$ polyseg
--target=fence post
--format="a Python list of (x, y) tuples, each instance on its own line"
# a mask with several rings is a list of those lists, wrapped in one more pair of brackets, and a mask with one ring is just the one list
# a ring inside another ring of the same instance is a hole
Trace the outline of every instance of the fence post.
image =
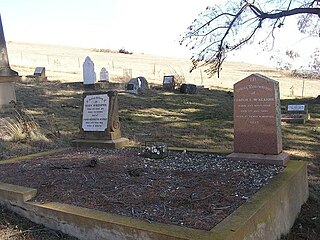
[(302, 97), (304, 97), (304, 93), (305, 83), (305, 79), (303, 79), (302, 92)]

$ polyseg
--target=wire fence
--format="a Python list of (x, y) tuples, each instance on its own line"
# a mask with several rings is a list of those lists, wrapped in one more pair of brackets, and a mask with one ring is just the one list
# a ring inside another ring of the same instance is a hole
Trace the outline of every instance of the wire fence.
[(24, 48), (22, 49), (16, 48), (12, 49), (9, 53), (10, 64), (14, 66), (19, 66), (19, 75), (32, 75), (34, 71), (35, 67), (45, 67), (47, 75), (49, 79), (70, 82), (79, 81), (83, 81), (82, 72), (82, 65), (87, 55), (94, 61), (96, 75), (99, 76), (100, 71), (103, 67), (107, 69), (110, 77), (110, 81), (120, 81), (128, 81), (133, 77), (144, 76), (149, 82), (154, 83), (161, 84), (165, 75), (175, 75), (180, 77), (187, 83), (231, 90), (233, 89), (233, 84), (249, 75), (251, 71), (258, 72), (280, 82), (281, 98), (308, 97), (317, 97), (320, 93), (320, 80), (308, 79), (294, 79), (283, 76), (276, 71), (272, 72), (263, 72), (264, 70), (261, 66), (249, 71), (242, 68), (247, 66), (240, 63), (228, 66), (222, 73), (220, 78), (214, 77), (210, 78), (205, 74), (203, 68), (197, 69), (191, 73), (189, 71), (191, 64), (188, 59), (165, 58), (141, 54), (126, 55), (96, 52), (89, 49), (65, 48), (52, 47), (45, 49)]

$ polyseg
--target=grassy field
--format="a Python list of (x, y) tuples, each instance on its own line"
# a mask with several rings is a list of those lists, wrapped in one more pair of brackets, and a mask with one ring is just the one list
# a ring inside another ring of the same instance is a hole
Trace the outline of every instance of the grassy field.
[(104, 67), (109, 71), (111, 81), (118, 81), (120, 80), (127, 81), (131, 79), (123, 73), (131, 69), (132, 77), (144, 76), (151, 83), (162, 83), (163, 75), (177, 75), (182, 78), (188, 83), (214, 88), (232, 89), (234, 83), (244, 78), (249, 74), (257, 72), (279, 81), (282, 98), (305, 97), (315, 97), (319, 95), (320, 82), (305, 78), (293, 78), (289, 71), (278, 71), (273, 68), (258, 65), (236, 62), (226, 62), (223, 66), (220, 78), (216, 76), (209, 78), (205, 73), (205, 69), (201, 68), (189, 73), (191, 63), (189, 59), (157, 56), (140, 53), (134, 53), (130, 55), (106, 52), (99, 52), (95, 49), (76, 48), (70, 47), (46, 45), (39, 45), (23, 43), (9, 42), (7, 44), (9, 57), (11, 66), (22, 75), (28, 75), (33, 74), (35, 68), (40, 66), (45, 67), (49, 79), (67, 82), (82, 81), (82, 65), (87, 55), (90, 56), (95, 65), (95, 71), (98, 79), (101, 68)]
[[(229, 82), (240, 80), (253, 72), (257, 72), (283, 82), (289, 86), (299, 83), (302, 79), (295, 79), (282, 72), (258, 66), (232, 63), (228, 63), (222, 75), (221, 85), (213, 87), (216, 79), (202, 81), (211, 86), (210, 90), (203, 90), (194, 95), (151, 89), (138, 96), (129, 94), (119, 91), (120, 116), (122, 135), (130, 139), (131, 144), (140, 145), (149, 140), (163, 142), (170, 146), (200, 148), (207, 148), (232, 152), (233, 144), (233, 125), (232, 108), (233, 100), (228, 91), (231, 87)], [(44, 150), (70, 146), (70, 142), (78, 136), (82, 101), (81, 69), (68, 71), (64, 66), (54, 68), (49, 65), (47, 73), (49, 81), (40, 83), (34, 82), (20, 82), (16, 84), (17, 105), (16, 112), (11, 114), (1, 114), (0, 129), (0, 160)], [(291, 155), (291, 159), (308, 161), (308, 168), (310, 192), (310, 198), (303, 208), (290, 234), (282, 239), (316, 239), (320, 234), (320, 174), (320, 104), (315, 98), (319, 93), (319, 81), (311, 81), (315, 84), (313, 89), (317, 95), (307, 98), (290, 98), (283, 93), (281, 104), (285, 105), (290, 103), (301, 104), (308, 103), (311, 120), (304, 125), (282, 124), (284, 149)], [(105, 58), (110, 54), (114, 57), (109, 64), (120, 65), (120, 60), (115, 60), (119, 57), (123, 59), (123, 67), (129, 65), (135, 70), (140, 65), (152, 70), (144, 72), (142, 68), (139, 72), (134, 72), (134, 76), (143, 75), (151, 82), (160, 84), (164, 73), (153, 74), (153, 65), (160, 69), (160, 60), (156, 63), (156, 57), (142, 54), (136, 56), (111, 53), (99, 53), (91, 51), (94, 62), (99, 54)], [(39, 235), (35, 229), (43, 229), (43, 227), (22, 223), (20, 218), (12, 216), (7, 210), (0, 208), (0, 236), (4, 239), (13, 234), (15, 239), (47, 239)], [(32, 74), (34, 69), (31, 65), (19, 65), (15, 60), (11, 61), (10, 53), (16, 51), (24, 52), (20, 60), (26, 61), (28, 53), (33, 54), (37, 53), (37, 49), (33, 52), (32, 47), (23, 49), (13, 50), (14, 45), (22, 47), (18, 44), (10, 43), (9, 57), (13, 69), (18, 71), (22, 75)], [(172, 69), (187, 69), (187, 60), (163, 58), (163, 66), (170, 65)], [(74, 52), (75, 58), (84, 59), (80, 55), (79, 49), (71, 49), (69, 53), (64, 53), (65, 47), (57, 48), (54, 53), (50, 46), (43, 56), (56, 54), (65, 57)], [(48, 239), (65, 239), (69, 238), (58, 233), (48, 234)], [(111, 70), (113, 78), (125, 81), (120, 70), (118, 75)], [(33, 66), (48, 66), (37, 61)], [(191, 77), (184, 72), (187, 83)], [(51, 63), (51, 58), (43, 57), (47, 62)], [(237, 76), (229, 81), (226, 76)], [(185, 66), (179, 61), (186, 61)], [(84, 55), (90, 50), (84, 50)], [(274, 76), (283, 76), (278, 78)]]

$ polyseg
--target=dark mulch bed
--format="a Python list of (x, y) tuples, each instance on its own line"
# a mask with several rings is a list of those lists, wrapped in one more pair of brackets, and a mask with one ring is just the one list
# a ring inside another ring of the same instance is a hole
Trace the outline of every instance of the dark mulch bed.
[(160, 222), (200, 229), (209, 230), (229, 215), (243, 203), (250, 200), (253, 194), (270, 181), (283, 168), (278, 166), (258, 164), (250, 162), (228, 161), (221, 155), (170, 151), (168, 156), (163, 159), (155, 159), (140, 157), (138, 149), (105, 150), (101, 149), (75, 150), (75, 149), (43, 157), (38, 157), (17, 163), (0, 165), (0, 176), (1, 182), (9, 183), (38, 189), (38, 195), (35, 201), (40, 202), (55, 201), (142, 219), (151, 222)]

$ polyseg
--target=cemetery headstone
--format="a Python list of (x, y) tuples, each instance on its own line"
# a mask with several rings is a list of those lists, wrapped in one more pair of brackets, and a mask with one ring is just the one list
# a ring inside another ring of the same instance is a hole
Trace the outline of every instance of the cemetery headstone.
[(36, 79), (41, 80), (46, 80), (47, 78), (45, 72), (45, 67), (36, 67), (34, 73), (34, 77), (35, 75)]
[(133, 78), (127, 83), (125, 87), (125, 91), (129, 93), (138, 94), (145, 90), (146, 89), (148, 89), (148, 83), (146, 79), (144, 77), (140, 76), (141, 77)]
[(83, 64), (83, 84), (86, 85), (94, 85), (96, 81), (96, 75), (94, 69), (94, 64), (92, 60), (91, 60), (89, 56), (87, 56)]
[(2, 24), (1, 15), (0, 16), (0, 107), (1, 109), (10, 106), (10, 102), (16, 102), (16, 100), (15, 89), (14, 84), (17, 79), (19, 79), (18, 73), (10, 68), (5, 38)]
[(81, 138), (76, 140), (72, 141), (73, 145), (78, 146), (82, 146), (89, 147), (94, 146), (110, 148), (119, 148), (124, 146), (128, 144), (128, 139), (121, 137), (120, 123), (119, 119), (118, 104), (118, 93), (115, 91), (110, 91), (106, 92), (87, 92), (83, 93), (83, 102), (81, 119), (80, 128), (80, 132)]
[(100, 72), (100, 81), (103, 82), (108, 82), (109, 80), (109, 73), (106, 69), (106, 68), (103, 67)]
[(163, 81), (163, 88), (164, 90), (173, 91), (175, 87), (175, 83), (174, 76), (172, 75), (168, 76), (164, 76)]
[(197, 91), (197, 86), (193, 84), (182, 84), (180, 87), (180, 93), (191, 94), (195, 94)]
[(234, 84), (234, 153), (228, 155), (228, 159), (237, 159), (250, 160), (258, 162), (269, 163), (283, 165), (288, 161), (288, 155), (282, 151), (281, 115), (280, 102), (279, 83), (276, 81), (259, 74), (253, 74)]
[(283, 114), (282, 113), (281, 121), (289, 123), (296, 123), (305, 124), (306, 122), (306, 121), (310, 120), (310, 115), (308, 112), (308, 105), (306, 104), (288, 104)]
[(138, 94), (139, 86), (139, 82), (137, 78), (132, 78), (126, 85), (125, 87), (125, 91), (128, 93)]
[(38, 76), (45, 77), (45, 67), (36, 67), (34, 73), (35, 76)]

